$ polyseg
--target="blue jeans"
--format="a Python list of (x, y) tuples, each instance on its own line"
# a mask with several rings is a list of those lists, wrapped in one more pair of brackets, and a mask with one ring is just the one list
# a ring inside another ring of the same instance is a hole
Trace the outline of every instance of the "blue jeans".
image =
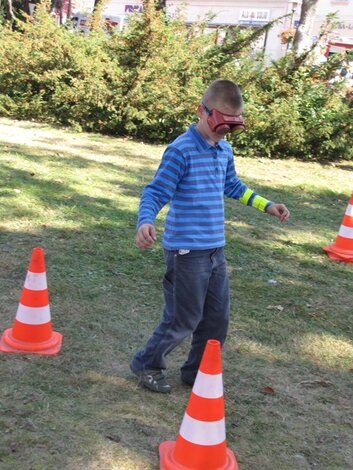
[(187, 336), (192, 335), (192, 343), (188, 358), (181, 368), (181, 376), (187, 379), (194, 379), (197, 373), (205, 346), (209, 339), (218, 339), (223, 346), (226, 337), (229, 320), (229, 293), (227, 269), (223, 248), (203, 250), (195, 250), (183, 255), (178, 251), (165, 250), (164, 254), (166, 265), (166, 271), (163, 282), (165, 304), (162, 318), (143, 350), (136, 353), (132, 362), (134, 368), (140, 370), (161, 370), (166, 368), (165, 356), (169, 353)]

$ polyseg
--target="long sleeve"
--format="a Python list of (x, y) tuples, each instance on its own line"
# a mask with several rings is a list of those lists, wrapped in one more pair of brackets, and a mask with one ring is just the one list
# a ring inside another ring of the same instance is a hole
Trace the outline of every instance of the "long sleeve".
[(164, 153), (160, 164), (152, 181), (144, 188), (140, 202), (138, 216), (137, 227), (145, 223), (149, 223), (153, 224), (156, 217), (159, 212), (174, 196), (177, 186), (185, 171), (185, 160), (181, 151), (169, 145)]
[(255, 192), (248, 188), (237, 176), (234, 164), (234, 160), (232, 157), (228, 162), (224, 193), (227, 197), (239, 200), (242, 204), (250, 206), (255, 208), (264, 213), (272, 202), (260, 196)]

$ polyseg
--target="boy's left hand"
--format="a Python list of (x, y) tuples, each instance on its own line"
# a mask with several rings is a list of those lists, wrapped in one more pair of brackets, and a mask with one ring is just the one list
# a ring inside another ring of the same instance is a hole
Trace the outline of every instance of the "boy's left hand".
[(282, 223), (286, 221), (290, 218), (290, 213), (286, 206), (283, 204), (279, 204), (273, 203), (267, 208), (266, 213), (272, 216), (273, 216), (277, 217), (280, 221)]

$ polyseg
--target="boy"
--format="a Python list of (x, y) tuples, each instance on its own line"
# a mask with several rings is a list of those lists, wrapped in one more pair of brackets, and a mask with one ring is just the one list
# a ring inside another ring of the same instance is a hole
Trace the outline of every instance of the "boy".
[(242, 116), (243, 102), (239, 87), (229, 80), (217, 80), (208, 87), (198, 108), (199, 123), (193, 125), (166, 148), (160, 165), (152, 182), (145, 187), (141, 198), (138, 217), (136, 243), (141, 250), (151, 247), (156, 241), (154, 221), (161, 208), (169, 202), (170, 206), (166, 219), (163, 243), (166, 271), (163, 282), (165, 304), (162, 319), (143, 350), (136, 353), (130, 365), (132, 371), (144, 386), (155, 392), (168, 393), (171, 389), (162, 372), (166, 367), (165, 356), (175, 348), (185, 337), (192, 335), (192, 343), (188, 358), (181, 368), (181, 380), (193, 386), (207, 339), (217, 339), (223, 345), (226, 338), (229, 316), (229, 298), (228, 279), (223, 249), (225, 244), (224, 231), (224, 195), (276, 217), (282, 222), (288, 220), (289, 212), (285, 205), (273, 203), (259, 196), (242, 183), (236, 174), (231, 146), (223, 138), (227, 133), (242, 131), (245, 127)]

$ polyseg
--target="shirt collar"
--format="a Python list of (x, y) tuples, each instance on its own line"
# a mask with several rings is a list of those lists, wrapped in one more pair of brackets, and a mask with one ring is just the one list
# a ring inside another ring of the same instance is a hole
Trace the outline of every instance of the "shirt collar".
[(217, 146), (212, 146), (202, 135), (197, 129), (195, 124), (193, 124), (189, 127), (188, 131), (195, 143), (198, 150), (200, 151), (207, 150), (215, 148), (219, 148), (223, 150), (227, 149), (227, 144), (225, 140), (221, 140), (215, 145)]

